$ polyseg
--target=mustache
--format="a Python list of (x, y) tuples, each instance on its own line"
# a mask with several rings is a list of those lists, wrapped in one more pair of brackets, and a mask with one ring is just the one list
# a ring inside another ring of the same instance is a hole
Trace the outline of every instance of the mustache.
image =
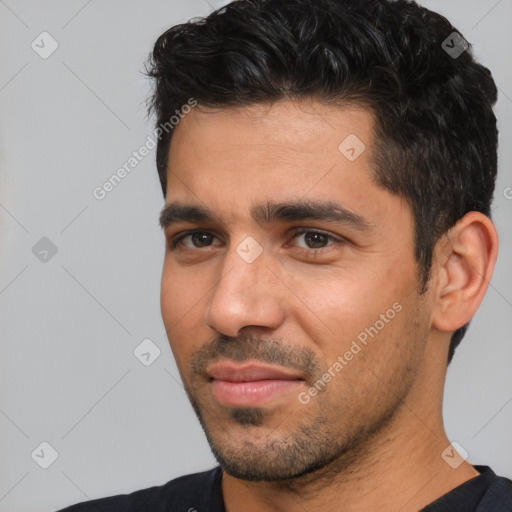
[(261, 362), (295, 369), (313, 377), (322, 373), (315, 353), (310, 348), (292, 346), (276, 339), (260, 338), (251, 334), (245, 334), (237, 337), (232, 337), (221, 335), (211, 342), (207, 343), (191, 355), (189, 365), (192, 374), (208, 377), (207, 368), (214, 361), (224, 358), (239, 362), (250, 360), (256, 360)]

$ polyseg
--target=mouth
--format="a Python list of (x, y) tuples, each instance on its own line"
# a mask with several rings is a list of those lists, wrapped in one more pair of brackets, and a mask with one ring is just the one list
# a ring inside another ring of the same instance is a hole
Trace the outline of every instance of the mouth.
[(284, 398), (286, 394), (298, 389), (305, 382), (301, 374), (282, 367), (263, 365), (253, 362), (237, 363), (229, 361), (224, 361), (213, 365), (208, 372), (212, 393), (215, 399), (223, 405), (234, 407), (252, 407), (259, 406)]

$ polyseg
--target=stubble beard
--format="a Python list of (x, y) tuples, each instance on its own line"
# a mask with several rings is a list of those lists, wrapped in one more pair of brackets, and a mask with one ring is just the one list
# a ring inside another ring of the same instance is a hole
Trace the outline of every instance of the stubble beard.
[[(224, 471), (237, 479), (254, 482), (272, 482), (281, 488), (298, 489), (305, 484), (320, 481), (319, 487), (340, 473), (349, 472), (371, 458), (371, 451), (388, 430), (393, 430), (393, 421), (396, 417), (415, 380), (422, 351), (409, 346), (400, 366), (393, 369), (398, 372), (393, 385), (383, 396), (385, 403), (377, 405), (378, 411), (363, 408), (357, 422), (342, 411), (335, 396), (330, 398), (330, 390), (315, 397), (315, 402), (296, 408), (276, 422), (275, 411), (264, 408), (226, 408), (202, 403), (200, 389), (185, 383), (185, 389), (194, 410), (201, 424), (213, 454)], [(418, 333), (422, 330), (417, 319), (407, 334)], [(309, 375), (318, 375), (319, 368), (311, 361)], [(364, 403), (360, 399), (353, 412), (358, 415)], [(382, 381), (370, 389), (369, 393), (385, 386)], [(343, 418), (341, 425), (332, 421), (333, 416)], [(264, 341), (258, 341), (258, 347), (265, 346)], [(354, 391), (348, 388), (344, 391), (349, 395)], [(246, 355), (254, 356), (255, 352)]]
[(327, 417), (321, 413), (308, 422), (302, 422), (286, 431), (287, 417), (273, 430), (266, 427), (267, 412), (261, 408), (232, 408), (229, 412), (229, 425), (217, 423), (215, 418), (206, 418), (202, 408), (196, 399), (189, 394), (191, 404), (201, 424), (213, 454), (223, 470), (234, 478), (247, 481), (276, 483), (280, 487), (294, 488), (309, 483), (315, 482), (348, 470), (354, 464), (361, 461), (372, 437), (377, 436), (392, 421), (399, 404), (369, 425), (359, 425), (351, 432), (333, 432), (329, 426)]

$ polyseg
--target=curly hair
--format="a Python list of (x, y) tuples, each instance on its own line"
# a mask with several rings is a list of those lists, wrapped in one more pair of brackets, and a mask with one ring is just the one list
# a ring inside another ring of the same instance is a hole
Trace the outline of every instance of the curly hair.
[[(415, 255), (420, 269), (421, 291), (426, 291), (431, 269), (434, 248), (440, 236), (469, 211), (477, 211), (489, 216), (497, 169), (497, 124), (492, 108), (497, 98), (497, 89), (489, 70), (475, 61), (470, 45), (459, 55), (450, 54), (443, 42), (465, 41), (446, 18), (411, 1), (398, 0), (237, 0), (203, 18), (197, 18), (169, 29), (158, 38), (147, 64), (147, 74), (154, 79), (154, 89), (149, 101), (149, 111), (156, 113), (156, 125), (163, 124), (192, 97), (201, 105), (212, 107), (240, 106), (284, 99), (312, 98), (335, 105), (350, 101), (370, 108), (375, 118), (375, 135), (372, 159), (375, 183), (403, 198), (411, 205), (415, 223)], [(173, 130), (163, 133), (157, 147), (157, 167), (164, 196), (166, 192), (168, 155)], [(452, 335), (448, 358), (448, 364), (467, 329), (468, 323)]]

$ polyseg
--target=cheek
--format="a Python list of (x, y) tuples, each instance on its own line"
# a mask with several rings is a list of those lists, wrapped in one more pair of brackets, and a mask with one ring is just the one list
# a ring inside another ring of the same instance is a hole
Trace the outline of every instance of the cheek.
[(165, 261), (162, 274), (160, 300), (161, 314), (172, 351), (181, 373), (182, 366), (194, 351), (212, 337), (204, 321), (204, 314), (209, 296), (208, 292), (211, 288), (205, 275), (192, 268), (181, 268), (177, 270), (169, 263)]
[(182, 268), (177, 271), (169, 261), (164, 262), (161, 283), (161, 288), (160, 301), (162, 317), (166, 328), (174, 330), (180, 325), (185, 322), (189, 316), (197, 315), (200, 305), (198, 302), (205, 291), (200, 285), (197, 273), (190, 272)]
[[(428, 336), (428, 315), (424, 308), (415, 300), (404, 301), (401, 308), (386, 324), (377, 323), (380, 318), (368, 320), (367, 325), (360, 330), (359, 325), (350, 333), (343, 328), (351, 321), (345, 322), (340, 316), (338, 323), (341, 334), (335, 339), (331, 336), (331, 347), (327, 341), (322, 349), (326, 366), (323, 380), (329, 379), (322, 405), (322, 409), (332, 410), (332, 418), (338, 421), (341, 417), (340, 425), (350, 426), (350, 418), (358, 418), (358, 424), (371, 423), (396, 406), (396, 401), (403, 398), (414, 381), (421, 367), (424, 350)], [(328, 376), (329, 368), (334, 376)]]
[(406, 347), (402, 347), (399, 341), (409, 338), (418, 327), (410, 324), (410, 319), (417, 318), (417, 300), (413, 268), (407, 270), (402, 266), (401, 276), (396, 270), (390, 274), (389, 268), (374, 269), (364, 275), (352, 269), (337, 268), (332, 271), (303, 275), (301, 279), (294, 279), (294, 289), (303, 302), (294, 309), (295, 319), (310, 340), (315, 344), (325, 368), (329, 368), (342, 358), (343, 371), (349, 380), (358, 380), (368, 367), (374, 368), (378, 374), (380, 369), (385, 375), (385, 368), (401, 360), (408, 360), (411, 356)]
[(379, 280), (378, 276), (367, 273), (363, 275), (350, 269), (337, 268), (328, 272), (310, 270), (307, 274), (286, 276), (290, 281), (290, 288), (294, 290), (295, 294), (300, 300), (297, 304), (295, 311), (305, 329), (325, 330), (329, 338), (335, 337), (345, 339), (355, 336), (366, 328), (371, 327), (379, 318), (383, 314), (397, 302), (404, 293), (395, 286), (391, 286), (392, 280)]
[[(176, 361), (179, 367), (181, 359), (185, 356), (184, 352), (190, 344), (185, 343), (188, 324), (197, 313), (199, 304), (194, 308), (193, 306), (196, 301), (193, 295), (197, 288), (187, 283), (187, 279), (184, 272), (173, 272), (169, 265), (165, 262), (162, 274), (160, 300), (161, 314), (168, 338)], [(189, 331), (189, 337), (193, 334)]]

